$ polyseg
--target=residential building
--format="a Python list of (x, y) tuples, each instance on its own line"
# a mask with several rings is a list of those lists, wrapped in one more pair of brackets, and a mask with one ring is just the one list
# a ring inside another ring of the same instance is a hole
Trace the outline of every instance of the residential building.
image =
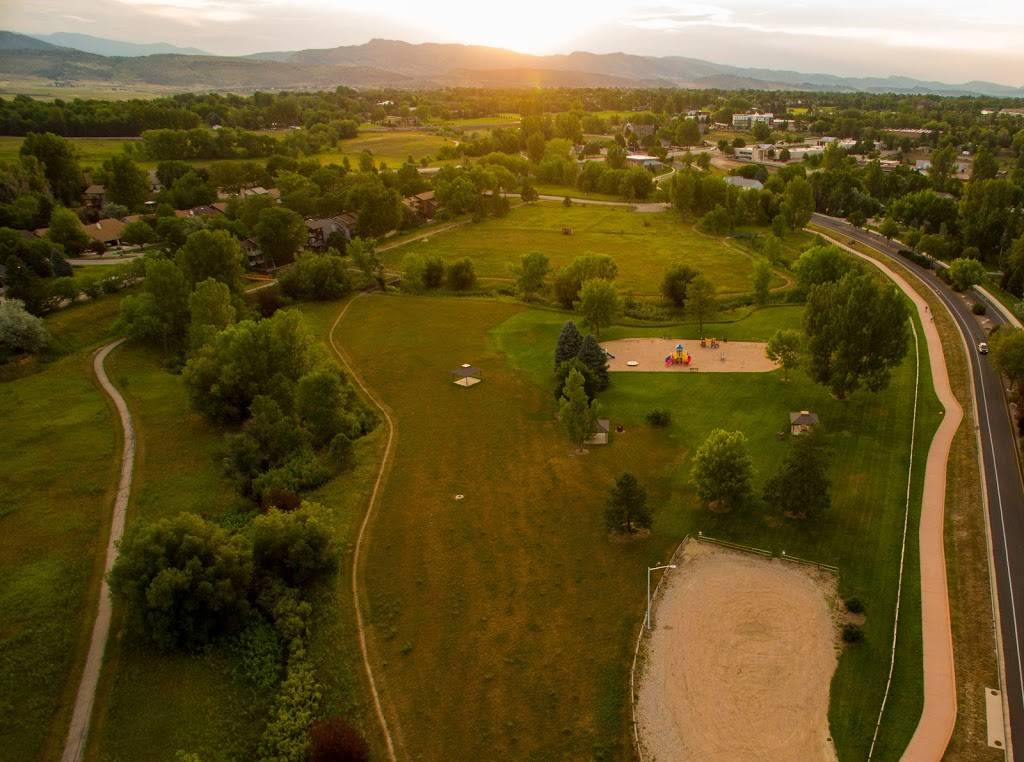
[(437, 212), (437, 204), (434, 191), (427, 191), (404, 198), (403, 204), (419, 217), (424, 220), (434, 219)]
[(265, 262), (260, 245), (253, 238), (246, 238), (240, 242), (241, 247), (245, 255), (248, 269), (258, 270), (264, 268)]
[(623, 133), (632, 133), (636, 139), (641, 140), (646, 137), (653, 135), (656, 130), (656, 125), (650, 124), (635, 124), (628, 121), (623, 128)]
[(82, 200), (83, 206), (96, 209), (101, 209), (105, 203), (105, 186), (97, 184), (90, 184), (84, 191)]
[(657, 157), (645, 154), (629, 154), (626, 158), (626, 164), (632, 166), (655, 167), (661, 164), (661, 160)]
[(739, 188), (742, 190), (760, 190), (764, 188), (763, 183), (755, 179), (746, 178), (741, 176), (726, 176), (723, 181), (727, 184)]
[(805, 410), (797, 412), (790, 412), (790, 430), (792, 435), (798, 435), (806, 433), (810, 431), (819, 424), (819, 416), (815, 413)]

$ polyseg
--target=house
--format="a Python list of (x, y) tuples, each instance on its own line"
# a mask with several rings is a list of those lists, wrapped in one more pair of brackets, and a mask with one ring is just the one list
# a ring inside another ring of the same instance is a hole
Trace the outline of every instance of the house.
[(656, 125), (650, 124), (635, 124), (628, 121), (623, 128), (623, 134), (632, 133), (638, 141), (653, 135), (657, 129)]
[(257, 242), (251, 238), (246, 238), (240, 242), (241, 247), (245, 255), (246, 259), (247, 267), (254, 270), (263, 269), (264, 265), (264, 259), (261, 248)]
[(806, 433), (810, 431), (819, 424), (819, 416), (812, 412), (805, 410), (797, 412), (790, 412), (790, 431), (792, 435), (798, 435)]
[(126, 227), (125, 223), (120, 220), (111, 218), (105, 218), (93, 223), (83, 225), (83, 229), (87, 236), (93, 241), (100, 242), (109, 247), (115, 247), (120, 245), (120, 240)]
[(217, 204), (211, 205), (203, 205), (187, 210), (192, 217), (216, 217), (221, 216), (225, 212), (217, 206)]
[(348, 242), (355, 235), (358, 222), (357, 215), (350, 213), (344, 213), (333, 217), (323, 218), (310, 218), (305, 220), (308, 238), (307, 244), (311, 249), (322, 250), (327, 248), (329, 240), (333, 234), (341, 234)]
[(437, 204), (434, 191), (427, 191), (404, 198), (403, 202), (409, 209), (422, 219), (427, 220), (432, 219), (436, 216), (437, 210)]
[(272, 188), (268, 189), (261, 186), (257, 186), (250, 188), (242, 188), (239, 195), (243, 198), (254, 196), (268, 196), (276, 201), (280, 201), (280, 191), (276, 188)]
[(148, 179), (150, 186), (150, 191), (153, 193), (157, 193), (164, 189), (158, 177), (156, 169), (150, 169), (147, 173)]
[(729, 185), (745, 190), (762, 190), (764, 186), (761, 182), (755, 179), (746, 178), (741, 176), (728, 176), (724, 178), (724, 182)]
[(344, 212), (334, 217), (340, 227), (345, 233), (347, 238), (350, 240), (357, 235), (358, 227), (358, 214), (351, 212)]
[(915, 163), (915, 170), (922, 173), (926, 172), (930, 170), (932, 166), (931, 160), (917, 160)]
[(732, 128), (746, 130), (752, 129), (755, 124), (764, 124), (770, 127), (774, 124), (774, 113), (768, 113), (762, 114), (755, 112), (751, 113), (743, 113), (733, 114), (732, 119)]
[(654, 156), (643, 154), (630, 154), (626, 156), (626, 164), (630, 166), (641, 166), (647, 168), (656, 167), (662, 163), (660, 159)]
[(90, 208), (99, 209), (103, 207), (105, 203), (105, 186), (97, 184), (91, 184), (84, 190), (82, 201), (83, 205)]
[(591, 437), (584, 442), (588, 445), (603, 445), (609, 443), (610, 427), (610, 419), (598, 419), (595, 430)]

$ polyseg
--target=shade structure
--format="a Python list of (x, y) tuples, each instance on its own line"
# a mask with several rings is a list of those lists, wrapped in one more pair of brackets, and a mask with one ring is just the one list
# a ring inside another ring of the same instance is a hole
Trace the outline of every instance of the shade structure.
[(464, 364), (452, 370), (451, 374), (454, 384), (464, 387), (469, 387), (481, 382), (481, 373), (480, 369), (470, 364)]

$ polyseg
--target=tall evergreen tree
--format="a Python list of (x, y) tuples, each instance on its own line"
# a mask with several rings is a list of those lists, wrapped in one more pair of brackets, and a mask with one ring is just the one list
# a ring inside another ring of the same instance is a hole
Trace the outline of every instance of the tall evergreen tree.
[(828, 476), (829, 457), (822, 435), (818, 432), (813, 431), (795, 438), (790, 451), (776, 474), (764, 486), (764, 500), (790, 517), (803, 518), (821, 513), (830, 507), (830, 482)]
[(590, 369), (594, 376), (598, 391), (602, 391), (608, 387), (610, 382), (608, 371), (607, 355), (592, 333), (583, 338), (577, 357)]
[(582, 343), (582, 336), (576, 325), (573, 321), (567, 321), (562, 328), (556, 344), (554, 364), (556, 368), (566, 361), (577, 356), (580, 350)]
[(584, 380), (580, 371), (572, 370), (567, 378), (560, 404), (560, 421), (567, 435), (576, 446), (578, 450), (582, 450), (584, 443), (595, 431), (598, 413), (598, 404), (596, 400), (589, 400), (584, 389)]

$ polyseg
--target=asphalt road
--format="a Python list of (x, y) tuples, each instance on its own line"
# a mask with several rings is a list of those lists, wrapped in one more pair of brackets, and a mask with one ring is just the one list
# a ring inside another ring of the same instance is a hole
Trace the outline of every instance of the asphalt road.
[[(948, 307), (971, 350), (969, 354), (977, 397), (978, 421), (986, 486), (993, 558), (1005, 673), (1004, 695), (1009, 709), (1010, 744), (1024, 744), (1024, 681), (1021, 622), (1024, 617), (1024, 485), (1015, 452), (1017, 446), (1000, 377), (985, 357), (977, 352), (977, 343), (988, 340), (986, 333), (962, 298), (932, 272), (898, 255), (901, 246), (877, 234), (855, 228), (845, 221), (815, 213), (812, 222), (837, 232), (840, 240), (851, 239), (867, 244), (889, 256), (918, 275)], [(989, 304), (988, 317), (996, 324), (1005, 324), (1005, 318)]]

